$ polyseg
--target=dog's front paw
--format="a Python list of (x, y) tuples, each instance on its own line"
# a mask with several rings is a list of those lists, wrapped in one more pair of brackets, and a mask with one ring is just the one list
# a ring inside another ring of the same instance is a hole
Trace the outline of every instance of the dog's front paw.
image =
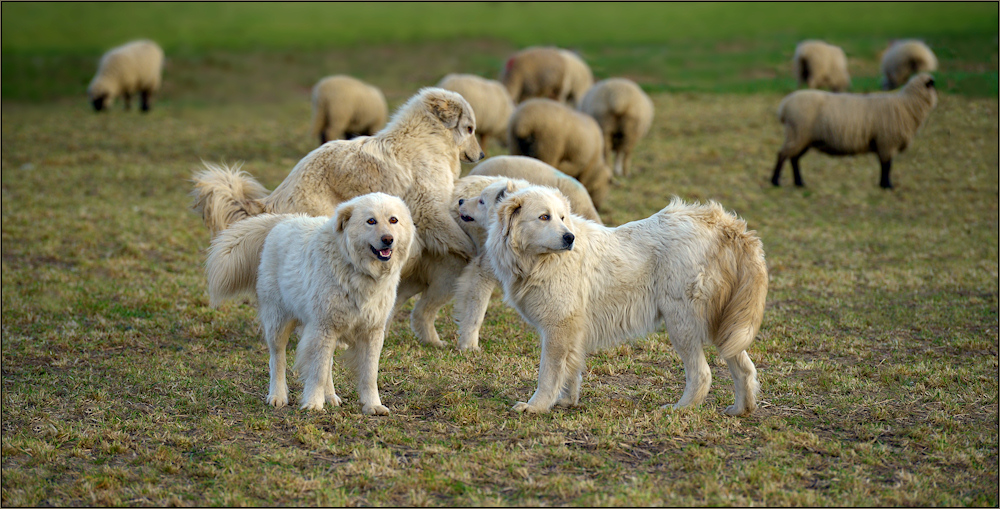
[(458, 350), (464, 352), (475, 352), (482, 351), (477, 342), (474, 344), (470, 342), (466, 342), (464, 343), (460, 341), (458, 345)]
[(526, 413), (537, 414), (544, 413), (548, 410), (542, 408), (536, 407), (524, 402), (518, 402), (512, 407), (512, 411), (520, 413)]
[(365, 405), (362, 410), (363, 415), (390, 415), (390, 410), (385, 406), (379, 404), (377, 405)]
[(315, 398), (311, 400), (309, 399), (304, 399), (300, 409), (305, 410), (314, 410), (319, 411), (323, 409), (324, 404), (324, 400), (321, 398)]
[(277, 408), (285, 407), (288, 403), (288, 398), (287, 394), (284, 395), (268, 394), (267, 399), (267, 404)]
[(331, 394), (333, 395), (326, 395), (326, 402), (330, 403), (333, 406), (337, 407), (341, 406), (342, 402), (341, 398), (335, 394)]

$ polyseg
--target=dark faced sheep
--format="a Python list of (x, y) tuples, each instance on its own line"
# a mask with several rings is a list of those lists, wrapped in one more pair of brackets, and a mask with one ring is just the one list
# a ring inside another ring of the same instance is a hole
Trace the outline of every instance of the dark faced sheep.
[(920, 72), (934, 72), (937, 68), (937, 60), (934, 54), (923, 42), (916, 40), (901, 40), (893, 43), (884, 53), (881, 64), (881, 71), (883, 75), (882, 86), (884, 90), (894, 89), (904, 84), (914, 74)]
[(605, 162), (609, 165), (614, 164), (614, 175), (619, 176), (628, 175), (632, 152), (639, 140), (647, 134), (650, 128), (653, 116), (653, 103), (637, 84), (625, 78), (610, 78), (601, 81), (590, 88), (581, 101), (579, 110), (595, 118), (602, 131), (604, 139)]
[(149, 112), (151, 96), (160, 89), (164, 55), (163, 51), (155, 42), (148, 40), (137, 40), (109, 50), (101, 58), (97, 72), (88, 87), (88, 97), (96, 111), (101, 111), (110, 106), (115, 98), (122, 96), (126, 110), (130, 109), (131, 94), (140, 94), (140, 111)]
[(912, 77), (903, 88), (895, 92), (883, 92), (864, 95), (843, 93), (839, 94), (813, 90), (799, 90), (786, 97), (779, 106), (778, 117), (785, 127), (785, 141), (779, 153), (771, 182), (777, 187), (784, 160), (790, 159), (796, 186), (803, 186), (798, 160), (812, 147), (831, 155), (852, 155), (873, 152), (878, 155), (881, 165), (881, 188), (891, 189), (890, 171), (892, 158), (906, 148), (937, 102), (934, 80), (930, 74), (922, 73)]
[(383, 94), (378, 88), (350, 76), (342, 75), (334, 75), (322, 79), (314, 86), (312, 94), (313, 122), (313, 135), (318, 137), (321, 145), (331, 140), (348, 139), (363, 135), (372, 135), (385, 126), (388, 114), (388, 106)]
[(554, 100), (537, 98), (523, 102), (515, 111), (511, 118), (508, 130), (508, 147), (512, 155), (523, 155), (536, 158), (579, 180), (588, 191), (595, 206), (599, 210), (608, 192), (612, 175), (611, 169), (605, 164), (603, 150), (603, 135), (596, 121), (591, 117)]
[(800, 87), (804, 85), (812, 89), (827, 89), (837, 92), (846, 91), (850, 86), (850, 77), (848, 72), (846, 55), (841, 48), (818, 40), (807, 40), (801, 42), (796, 48), (793, 60), (794, 73)]

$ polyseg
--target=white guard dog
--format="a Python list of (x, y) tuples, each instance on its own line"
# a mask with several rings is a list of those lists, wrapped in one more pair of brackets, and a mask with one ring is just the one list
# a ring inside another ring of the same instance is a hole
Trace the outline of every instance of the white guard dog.
[(206, 264), (211, 305), (256, 292), (259, 318), (270, 353), (270, 383), (267, 402), (277, 408), (288, 404), (288, 390), (286, 382), (286, 348), (291, 332), (300, 324), (301, 336), (296, 352), (296, 368), (305, 383), (300, 408), (320, 410), (326, 401), (337, 407), (342, 402), (334, 390), (331, 369), (333, 351), (340, 341), (348, 346), (346, 356), (350, 369), (357, 378), (357, 387), (364, 415), (388, 415), (389, 409), (382, 405), (377, 388), (378, 363), (384, 339), (385, 325), (393, 304), (402, 269), (410, 252), (415, 233), (409, 210), (401, 199), (382, 193), (369, 193), (339, 204), (333, 217), (310, 217), (299, 214), (263, 214), (235, 222), (213, 239)]
[(759, 329), (764, 309), (768, 277), (761, 242), (742, 220), (725, 212), (719, 204), (689, 205), (676, 198), (666, 207), (651, 217), (611, 229), (569, 214), (567, 199), (550, 189), (535, 186), (509, 195), (499, 204), (487, 238), (486, 255), (503, 287), (506, 299), (542, 336), (538, 388), (527, 403), (517, 402), (513, 411), (543, 413), (557, 404), (567, 406), (578, 404), (586, 354), (652, 332), (661, 320), (684, 363), (686, 387), (675, 408), (701, 404), (711, 385), (711, 372), (702, 348), (712, 342), (728, 365), (735, 382), (735, 403), (725, 410), (730, 415), (747, 415), (755, 409), (758, 386), (755, 368), (746, 351)]

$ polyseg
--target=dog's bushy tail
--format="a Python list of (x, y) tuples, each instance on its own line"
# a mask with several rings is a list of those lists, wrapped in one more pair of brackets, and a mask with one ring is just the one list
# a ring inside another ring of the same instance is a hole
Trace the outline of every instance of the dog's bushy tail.
[(239, 165), (232, 167), (202, 161), (205, 169), (195, 173), (192, 179), (195, 185), (191, 195), (193, 199), (192, 209), (200, 214), (213, 237), (236, 221), (263, 213), (264, 207), (262, 201), (269, 193), (263, 186), (247, 173), (239, 169)]
[(268, 234), (279, 223), (296, 215), (293, 214), (263, 214), (236, 222), (213, 238), (206, 262), (206, 272), (211, 307), (216, 307), (226, 300), (256, 296), (256, 287), (262, 251)]
[(723, 359), (730, 359), (748, 348), (757, 334), (763, 317), (768, 283), (768, 275), (761, 241), (753, 231), (747, 231), (745, 222), (730, 215), (731, 220), (720, 225), (723, 245), (717, 261), (721, 266), (723, 279), (714, 311), (715, 315), (713, 341)]

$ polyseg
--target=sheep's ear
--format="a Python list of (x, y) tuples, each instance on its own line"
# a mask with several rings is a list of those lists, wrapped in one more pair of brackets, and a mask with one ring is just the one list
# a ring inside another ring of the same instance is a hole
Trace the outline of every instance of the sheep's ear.
[(520, 197), (513, 197), (500, 205), (497, 210), (498, 218), (502, 225), (502, 236), (506, 238), (510, 237), (514, 221), (522, 207), (522, 203)]
[(336, 212), (336, 232), (343, 232), (346, 228), (348, 223), (354, 212), (354, 205), (346, 205), (338, 208)]
[(444, 125), (448, 129), (454, 129), (458, 124), (462, 109), (460, 104), (446, 97), (434, 96), (428, 99), (427, 104), (430, 110)]

